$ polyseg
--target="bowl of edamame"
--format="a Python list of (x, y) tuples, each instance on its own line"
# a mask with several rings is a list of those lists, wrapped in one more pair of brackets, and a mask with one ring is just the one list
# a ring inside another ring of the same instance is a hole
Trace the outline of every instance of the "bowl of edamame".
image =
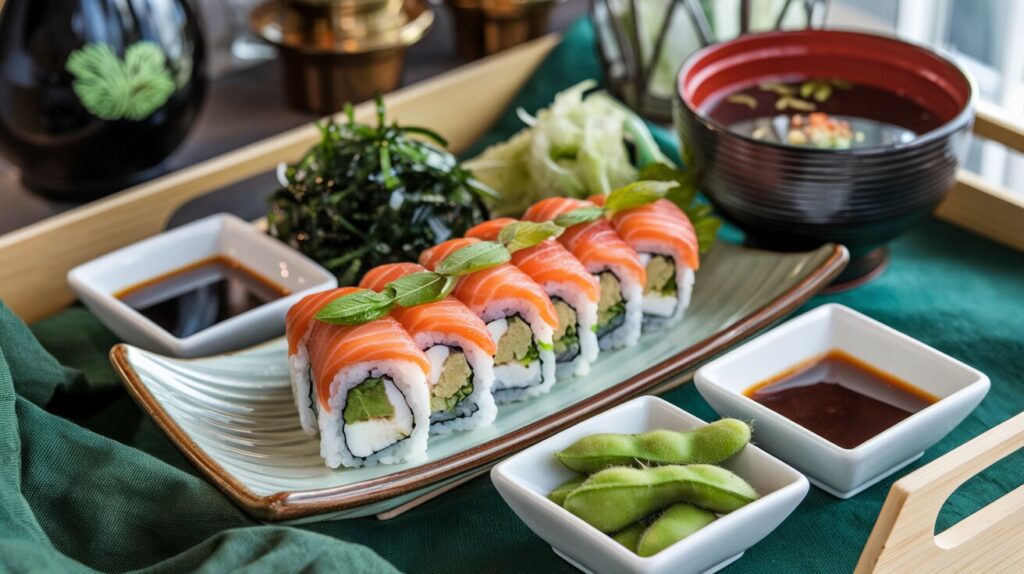
[(692, 573), (715, 571), (740, 558), (745, 550), (770, 534), (797, 506), (809, 490), (806, 477), (751, 443), (750, 427), (742, 421), (727, 418), (710, 424), (656, 397), (640, 397), (578, 424), (509, 458), (490, 471), (494, 485), (513, 511), (563, 559), (587, 572)]

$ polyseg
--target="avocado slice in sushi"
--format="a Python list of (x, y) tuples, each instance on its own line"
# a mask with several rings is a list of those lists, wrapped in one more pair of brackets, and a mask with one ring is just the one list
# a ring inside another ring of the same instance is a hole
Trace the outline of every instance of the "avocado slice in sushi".
[[(489, 322), (488, 326), (493, 338), (497, 340), (497, 351), (494, 358), (496, 382), (495, 395), (499, 401), (506, 400), (511, 396), (516, 396), (516, 390), (527, 388), (542, 382), (542, 375), (539, 344), (536, 340), (529, 324), (519, 314)], [(550, 350), (552, 346), (548, 345), (545, 349)]]
[(348, 395), (343, 413), (343, 417), (346, 424), (352, 424), (380, 418), (391, 418), (394, 414), (394, 408), (387, 395), (384, 380), (380, 378), (369, 378), (350, 390)]
[(677, 278), (677, 264), (672, 256), (647, 253), (640, 253), (640, 260), (645, 264), (647, 280), (644, 288), (643, 311), (645, 315), (645, 321), (670, 318), (676, 315), (680, 304), (679, 289)]
[(431, 389), (431, 395), (430, 404), (432, 412), (445, 411), (450, 411), (461, 401), (473, 392), (473, 387), (472, 383), (473, 371), (464, 353), (460, 350), (450, 349), (442, 365), (438, 379)]
[(346, 447), (353, 456), (361, 458), (368, 457), (403, 440), (412, 434), (414, 422), (412, 411), (403, 394), (390, 378), (368, 378), (348, 391), (342, 415), (344, 423), (344, 434)]
[(645, 295), (655, 293), (664, 296), (674, 296), (677, 290), (675, 277), (676, 273), (676, 267), (672, 258), (661, 255), (653, 255), (647, 264), (646, 269), (647, 281), (643, 291)]
[(580, 352), (579, 338), (577, 330), (578, 322), (576, 311), (563, 300), (555, 298), (552, 299), (559, 321), (559, 327), (553, 334), (553, 346), (557, 361), (568, 361), (574, 359)]
[(499, 365), (511, 363), (528, 361), (536, 351), (532, 331), (527, 323), (517, 315), (507, 318), (507, 327), (497, 343), (497, 352), (495, 356), (495, 364)]
[(597, 333), (601, 336), (612, 331), (621, 325), (625, 319), (625, 303), (623, 299), (619, 280), (611, 271), (600, 272), (599, 279), (601, 293), (598, 308)]

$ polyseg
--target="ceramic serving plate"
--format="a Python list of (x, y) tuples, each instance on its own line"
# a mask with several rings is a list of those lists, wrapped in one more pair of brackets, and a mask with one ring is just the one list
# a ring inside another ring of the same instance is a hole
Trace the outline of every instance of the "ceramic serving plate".
[(318, 453), (318, 439), (303, 434), (291, 398), (284, 338), (248, 350), (200, 359), (174, 359), (122, 344), (111, 349), (112, 360), (130, 392), (189, 459), (230, 498), (257, 518), (268, 520), (321, 520), (373, 515), (395, 509), (482, 469), (595, 413), (635, 396), (688, 376), (695, 367), (790, 313), (833, 279), (845, 266), (849, 255), (843, 246), (827, 245), (810, 252), (785, 254), (755, 250), (719, 242), (703, 261), (686, 318), (676, 327), (643, 335), (638, 347), (603, 353), (588, 377), (560, 381), (549, 395), (500, 407), (496, 423), (487, 429), (431, 437), (427, 460), (421, 463), (334, 470), (325, 467)]

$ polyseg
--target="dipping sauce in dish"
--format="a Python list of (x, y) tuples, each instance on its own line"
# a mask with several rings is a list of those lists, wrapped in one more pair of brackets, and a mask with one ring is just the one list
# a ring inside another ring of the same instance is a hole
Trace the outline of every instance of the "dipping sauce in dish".
[(903, 94), (833, 78), (808, 78), (800, 81), (765, 82), (736, 91), (708, 105), (707, 114), (733, 132), (760, 140), (787, 145), (831, 149), (867, 148), (909, 143), (918, 136), (940, 126), (943, 122), (924, 107)]
[(115, 293), (115, 297), (124, 302), (175, 336), (182, 339), (244, 312), (290, 294), (289, 290), (247, 268), (234, 258), (218, 255), (186, 266), (137, 284)]
[(840, 350), (831, 350), (825, 354), (801, 363), (744, 391), (745, 395), (843, 448), (854, 448), (924, 408), (938, 401), (938, 398), (868, 364)]

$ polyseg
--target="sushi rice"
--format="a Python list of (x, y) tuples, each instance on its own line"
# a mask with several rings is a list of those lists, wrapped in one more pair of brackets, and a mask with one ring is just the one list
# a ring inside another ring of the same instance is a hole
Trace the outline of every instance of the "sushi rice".
[(318, 428), (314, 394), (312, 392), (312, 384), (307, 343), (309, 337), (306, 333), (295, 354), (289, 355), (288, 360), (293, 397), (300, 421), (301, 428), (307, 435), (314, 436), (318, 433)]
[[(599, 355), (596, 330), (599, 289), (599, 283), (566, 248), (555, 240), (548, 240), (536, 245), (512, 252), (511, 263), (525, 273), (538, 284), (550, 299), (558, 317), (559, 327), (552, 336), (556, 358), (556, 373), (558, 377), (583, 376), (589, 373), (590, 365)], [(499, 240), (502, 230), (518, 221), (508, 217), (489, 220), (469, 229), (465, 236), (492, 241)]]
[[(418, 461), (426, 458), (430, 411), (426, 377), (419, 367), (404, 361), (387, 360), (370, 363), (358, 363), (339, 371), (330, 383), (330, 412), (321, 413), (318, 417), (321, 440), (321, 455), (328, 467), (355, 467)], [(345, 423), (343, 416), (349, 394), (355, 387), (369, 379), (383, 379), (388, 399), (395, 412), (393, 417), (386, 419), (377, 418), (351, 424)]]
[(683, 319), (685, 312), (689, 305), (695, 278), (694, 270), (677, 260), (669, 254), (654, 252), (640, 251), (638, 255), (643, 265), (648, 266), (654, 256), (661, 256), (671, 261), (674, 267), (674, 278), (675, 292), (669, 295), (665, 295), (649, 290), (643, 294), (643, 323), (645, 328), (660, 328), (677, 323)]
[(587, 375), (590, 371), (591, 363), (597, 359), (600, 350), (596, 333), (597, 315), (597, 304), (584, 296), (577, 290), (575, 286), (567, 283), (547, 282), (542, 286), (556, 304), (559, 299), (571, 308), (576, 316), (576, 330), (579, 348), (575, 357), (567, 360), (561, 360), (557, 363), (556, 374), (560, 377), (573, 375), (578, 377)]
[(465, 398), (458, 402), (451, 412), (432, 412), (430, 416), (430, 433), (435, 434), (445, 434), (455, 431), (463, 431), (492, 424), (498, 412), (492, 392), (494, 381), (494, 372), (493, 357), (468, 341), (454, 335), (435, 332), (422, 332), (414, 335), (414, 341), (425, 353), (431, 363), (430, 388), (437, 384), (445, 361), (453, 351), (462, 351), (472, 371), (473, 391)]
[(519, 361), (511, 361), (504, 364), (495, 364), (493, 393), (496, 401), (500, 404), (522, 400), (545, 394), (554, 386), (556, 379), (555, 358), (552, 341), (554, 329), (542, 319), (535, 308), (519, 300), (496, 300), (488, 303), (481, 314), (495, 342), (500, 346), (509, 326), (509, 321), (518, 316), (526, 322), (532, 334), (532, 343), (538, 349), (538, 358), (531, 360), (525, 364)]
[(642, 285), (638, 282), (632, 280), (628, 277), (624, 280), (612, 270), (607, 270), (618, 282), (625, 309), (623, 321), (619, 327), (598, 337), (600, 349), (605, 350), (636, 346), (638, 342), (642, 331), (644, 294)]

